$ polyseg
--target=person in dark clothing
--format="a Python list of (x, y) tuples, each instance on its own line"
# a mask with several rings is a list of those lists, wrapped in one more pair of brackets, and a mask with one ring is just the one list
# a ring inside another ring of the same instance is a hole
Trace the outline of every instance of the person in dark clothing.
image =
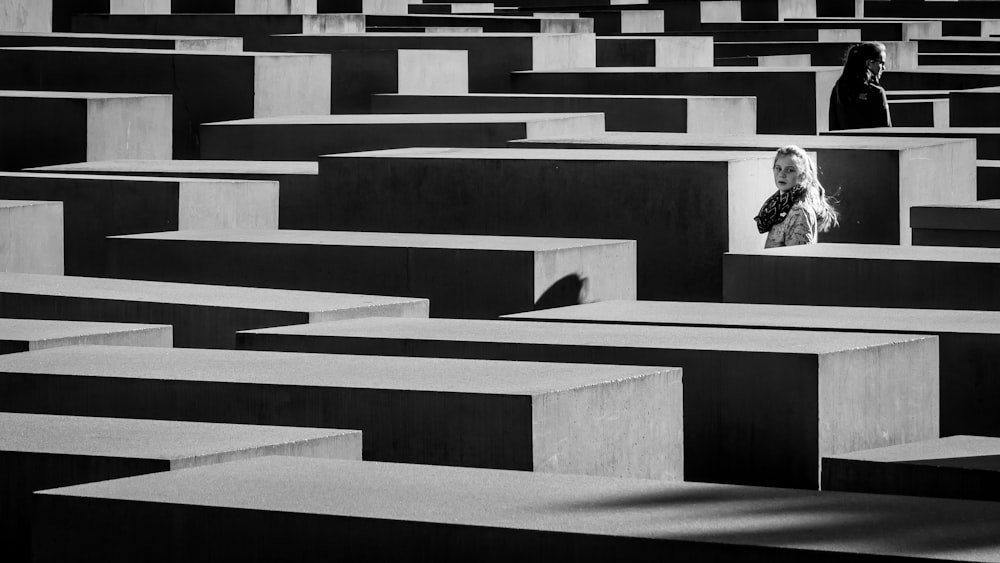
[(842, 74), (836, 83), (831, 93), (829, 116), (829, 130), (836, 130), (891, 126), (891, 119), (885, 91), (879, 84), (886, 62), (886, 47), (880, 42), (866, 42), (855, 45), (849, 50)]

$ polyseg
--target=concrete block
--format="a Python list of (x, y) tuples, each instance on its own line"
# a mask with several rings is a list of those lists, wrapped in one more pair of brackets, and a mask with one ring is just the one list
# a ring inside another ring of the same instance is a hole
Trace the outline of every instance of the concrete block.
[(979, 159), (994, 160), (1000, 159), (1000, 127), (886, 127), (884, 128), (874, 128), (843, 130), (826, 133), (831, 134), (850, 136), (856, 135), (867, 136), (915, 137), (924, 137), (974, 139), (976, 143), (976, 154)]
[(1000, 200), (988, 200), (962, 205), (930, 205), (911, 208), (911, 223), (913, 230), (914, 244), (925, 246), (964, 246), (1000, 248)]
[(510, 92), (510, 73), (519, 70), (543, 70), (561, 68), (583, 68), (596, 66), (596, 40), (594, 34), (471, 33), (454, 33), (441, 34), (388, 32), (314, 35), (276, 35), (256, 37), (247, 41), (246, 49), (283, 52), (291, 51), (331, 53), (347, 50), (379, 50), (424, 49), (465, 50), (468, 54), (469, 91), (477, 92)]
[(914, 127), (945, 128), (949, 127), (949, 99), (903, 99), (903, 100), (889, 100), (889, 109), (894, 127)]
[(485, 149), (404, 149), (328, 156), (320, 158), (320, 176), (327, 198), (324, 230), (337, 230), (627, 239), (637, 241), (638, 297), (648, 299), (682, 299), (719, 300), (721, 296), (721, 255), (727, 249), (763, 247), (763, 240), (751, 218), (773, 190), (772, 153), (708, 151), (636, 151)]
[(357, 13), (349, 14), (323, 14), (311, 15), (289, 14), (244, 14), (176, 13), (167, 15), (89, 14), (78, 15), (73, 18), (72, 32), (193, 35), (242, 37), (245, 41), (251, 38), (275, 34), (346, 33), (365, 33), (366, 15)]
[(499, 315), (538, 308), (609, 299), (634, 299), (636, 283), (635, 241), (571, 239), (318, 231), (209, 230), (156, 233), (109, 238), (111, 249), (109, 271), (116, 278), (354, 293), (369, 293), (430, 298), (434, 316), (464, 318), (493, 318)]
[(0, 356), (1, 402), (5, 411), (68, 414), (328, 428), (353, 428), (364, 432), (363, 459), (426, 464), (501, 468), (531, 471), (677, 480), (683, 478), (681, 371), (676, 368), (376, 357), (211, 350), (86, 346)]
[(241, 37), (213, 37), (113, 34), (97, 34), (57, 32), (53, 33), (31, 32), (0, 32), (0, 47), (58, 46), (67, 47), (141, 49), (187, 50), (206, 51), (227, 51), (238, 52), (243, 50)]
[(701, 8), (700, 22), (705, 23), (737, 22), (742, 21), (741, 10), (741, 2), (737, 0), (704, 0), (700, 2)]
[(361, 433), (357, 431), (121, 419), (10, 413), (0, 413), (0, 426), (5, 430), (0, 436), (0, 472), (5, 486), (0, 491), (0, 535), (7, 561), (30, 561), (31, 535), (32, 492), (43, 489), (126, 477), (268, 455), (321, 457), (359, 460), (361, 455)]
[(952, 436), (939, 439), (831, 456), (823, 459), (823, 489), (828, 490), (925, 497), (954, 498), (987, 501), (1000, 501), (1000, 439), (976, 436)]
[(110, 13), (135, 14), (169, 14), (171, 11), (171, 4), (172, 0), (109, 0), (109, 7)]
[(948, 92), (948, 98), (951, 103), (949, 107), (950, 124), (959, 127), (977, 127), (981, 126), (1000, 127), (1000, 87)]
[(0, 271), (45, 274), (64, 274), (63, 208), (61, 203), (57, 202), (13, 200), (0, 200)]
[(316, 160), (320, 155), (405, 147), (502, 147), (510, 140), (530, 138), (539, 139), (571, 135), (587, 135), (604, 131), (604, 115), (595, 113), (561, 114), (387, 114), (311, 115), (248, 119), (204, 124), (201, 129), (202, 144), (201, 156), (208, 159), (285, 160)]
[(938, 338), (914, 335), (550, 323), (503, 320), (407, 319), (359, 319), (348, 321), (242, 331), (237, 337), (237, 346), (246, 349), (381, 355), (676, 366), (684, 370), (685, 476), (686, 480), (806, 488), (817, 488), (820, 457), (829, 453), (938, 437)]
[[(665, 32), (665, 9), (645, 9), (640, 5), (632, 5), (627, 8), (623, 6), (616, 6), (608, 8), (592, 9), (585, 8), (575, 12), (578, 16), (593, 20), (594, 32), (600, 36), (627, 34), (661, 33)], [(644, 6), (648, 8), (657, 6)]]
[(53, 30), (53, 0), (0, 0), (0, 31), (31, 32), (49, 32)]
[(179, 347), (232, 348), (235, 343), (235, 332), (242, 329), (374, 315), (427, 316), (428, 304), (426, 300), (365, 295), (327, 293), (94, 278), (5, 273), (0, 275), (0, 308), (8, 318), (24, 318), (158, 324), (170, 324), (173, 328), (174, 345)]
[(671, 67), (688, 68), (713, 66), (714, 40), (709, 36), (665, 36), (661, 37), (600, 37), (597, 42), (597, 67)]
[(942, 90), (948, 91), (1000, 86), (1000, 75), (989, 72), (984, 72), (974, 67), (925, 67), (911, 70), (899, 70), (889, 73), (885, 73), (880, 81), (887, 91)]
[(890, 18), (906, 17), (911, 18), (960, 18), (964, 17), (987, 18), (1000, 18), (1000, 10), (997, 5), (987, 2), (950, 2), (946, 3), (942, 1), (905, 1), (885, 0), (874, 4), (867, 11), (867, 15), (871, 17)]
[(480, 27), (487, 33), (595, 33), (594, 19), (577, 17), (561, 17), (503, 16), (471, 14), (453, 15), (420, 14), (398, 15), (389, 15), (374, 14), (365, 17), (366, 26), (387, 27)]
[(211, 179), (147, 178), (125, 176), (5, 172), (0, 174), (0, 198), (62, 201), (64, 221), (64, 270), (68, 275), (104, 275), (107, 257), (106, 236), (156, 231), (213, 228), (277, 228), (278, 212), (278, 186), (275, 182)]
[(96, 345), (172, 347), (172, 328), (168, 325), (155, 325), (26, 319), (0, 318), (0, 353), (5, 354), (65, 346), (84, 345)]
[(996, 409), (995, 398), (1000, 391), (1000, 382), (993, 375), (995, 366), (1000, 362), (1000, 313), (989, 311), (962, 311), (925, 309), (834, 307), (732, 303), (641, 301), (606, 301), (505, 316), (516, 320), (737, 328), (854, 331), (938, 335), (940, 347), (940, 426), (942, 435), (967, 434), (1000, 436), (1000, 411)]
[(976, 199), (976, 145), (970, 140), (931, 138), (897, 138), (825, 136), (758, 135), (750, 137), (729, 137), (647, 133), (614, 132), (588, 138), (517, 142), (510, 145), (520, 147), (657, 150), (772, 150), (788, 144), (796, 144), (815, 153), (820, 179), (828, 193), (837, 196), (836, 208), (840, 216), (840, 226), (819, 236), (825, 242), (896, 244), (909, 245), (911, 239), (910, 208), (915, 205), (964, 203)]
[[(940, 38), (942, 34), (942, 21), (880, 20), (860, 18), (806, 18), (797, 20), (773, 21), (732, 21), (703, 23), (699, 29), (703, 31), (743, 32), (737, 41), (825, 40), (850, 41), (843, 32), (854, 33), (860, 31), (860, 40), (903, 41), (924, 37), (933, 37)], [(716, 35), (716, 40), (720, 41), (720, 37)]]
[(4, 122), (0, 134), (0, 170), (16, 170), (43, 165), (95, 160), (140, 158), (155, 159), (170, 159), (172, 154), (172, 101), (170, 96), (97, 93), (42, 92), (0, 90), (0, 121)]
[(116, 49), (44, 47), (0, 48), (0, 66), (10, 70), (0, 74), (0, 88), (27, 90), (44, 90), (173, 94), (173, 153), (175, 158), (193, 158), (198, 156), (198, 126), (204, 122), (290, 114), (313, 114), (330, 113), (330, 55), (317, 54), (217, 53), (193, 51), (167, 51), (160, 49)]
[(40, 523), (34, 537), (38, 561), (56, 561), (80, 555), (108, 561), (144, 559), (166, 562), (168, 553), (186, 559), (217, 553), (243, 559), (322, 561), (334, 544), (346, 558), (400, 560), (422, 552), (444, 561), (474, 560), (486, 553), (501, 560), (543, 562), (562, 552), (574, 560), (593, 562), (616, 560), (764, 560), (785, 563), (804, 559), (843, 562), (890, 557), (904, 562), (947, 557), (959, 560), (998, 561), (996, 534), (1000, 508), (996, 503), (670, 482), (334, 460), (270, 457), (46, 491), (35, 495)]
[(587, 94), (469, 94), (456, 96), (440, 95), (409, 96), (385, 94), (372, 97), (372, 110), (377, 113), (442, 113), (541, 112), (548, 113), (571, 112), (602, 112), (605, 116), (605, 129), (620, 131), (665, 131), (725, 135), (753, 135), (756, 128), (756, 100), (752, 97), (607, 95)]
[[(736, 96), (757, 96), (757, 129), (758, 133), (812, 134), (826, 129), (828, 122), (829, 93), (841, 70), (825, 67), (811, 68), (757, 68), (750, 70), (734, 67), (715, 67), (700, 69), (635, 68), (604, 68), (551, 71), (519, 71), (512, 75), (512, 87), (518, 93), (559, 93)], [(786, 103), (789, 90), (797, 92), (797, 104)]]
[[(979, 248), (838, 244), (821, 244), (728, 254), (724, 258), (724, 300), (730, 302), (976, 310), (1000, 311), (1000, 297), (995, 288), (1000, 287), (1000, 250)], [(791, 284), (778, 282), (786, 279), (808, 279), (809, 283)]]
[(329, 199), (321, 193), (317, 161), (268, 161), (166, 160), (128, 160), (87, 162), (39, 168), (33, 171), (44, 173), (99, 175), (111, 175), (182, 178), (217, 178), (233, 180), (260, 180), (278, 183), (278, 226), (282, 229), (303, 229), (316, 228), (318, 217), (325, 212), (316, 205)]

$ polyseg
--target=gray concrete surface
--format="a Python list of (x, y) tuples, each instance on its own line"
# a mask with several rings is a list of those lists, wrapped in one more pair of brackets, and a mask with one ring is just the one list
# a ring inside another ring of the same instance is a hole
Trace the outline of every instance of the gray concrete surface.
[(61, 202), (0, 199), (0, 271), (59, 275), (64, 273), (64, 221), (63, 206)]
[(0, 353), (11, 353), (65, 346), (90, 344), (103, 345), (120, 345), (172, 347), (172, 327), (165, 325), (150, 325), (130, 323), (111, 323), (30, 319), (0, 318)]
[(915, 244), (925, 246), (967, 246), (1000, 248), (1000, 200), (988, 200), (972, 203), (961, 204), (916, 206), (911, 208), (911, 222)]

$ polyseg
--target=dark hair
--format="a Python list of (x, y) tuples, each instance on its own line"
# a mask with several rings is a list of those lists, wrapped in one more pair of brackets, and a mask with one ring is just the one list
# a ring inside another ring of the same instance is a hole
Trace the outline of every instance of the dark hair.
[(848, 51), (845, 57), (845, 62), (842, 74), (837, 81), (839, 85), (842, 81), (859, 82), (867, 82), (871, 77), (867, 65), (868, 60), (877, 60), (886, 49), (885, 45), (879, 42), (872, 41), (855, 44)]

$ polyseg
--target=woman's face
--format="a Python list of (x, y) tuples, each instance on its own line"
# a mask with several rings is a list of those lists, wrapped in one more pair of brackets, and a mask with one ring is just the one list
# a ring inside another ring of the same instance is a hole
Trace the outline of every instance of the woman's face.
[(868, 60), (866, 63), (867, 68), (876, 81), (879, 81), (884, 70), (887, 60), (885, 51), (881, 51), (878, 58)]
[(797, 159), (791, 155), (779, 155), (774, 162), (773, 169), (774, 181), (778, 190), (784, 192), (799, 184), (803, 181), (805, 174)]

